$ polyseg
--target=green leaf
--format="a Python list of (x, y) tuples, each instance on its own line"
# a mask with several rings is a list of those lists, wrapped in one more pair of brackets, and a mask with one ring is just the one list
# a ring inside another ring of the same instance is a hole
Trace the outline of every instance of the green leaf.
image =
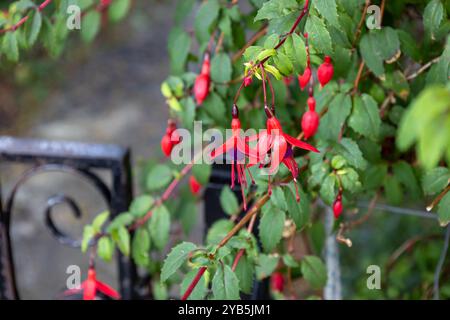
[(441, 200), (439, 203), (438, 208), (438, 214), (440, 225), (444, 227), (448, 225), (450, 221), (450, 192), (448, 192)]
[(444, 167), (438, 167), (431, 170), (427, 171), (423, 177), (422, 182), (422, 186), (423, 190), (426, 195), (432, 195), (436, 194), (444, 189), (450, 182), (450, 172), (448, 168)]
[(301, 271), (303, 276), (314, 289), (319, 289), (325, 286), (327, 279), (327, 275), (326, 268), (324, 264), (321, 259), (316, 256), (305, 256), (301, 262)]
[(120, 21), (120, 20), (124, 18), (128, 11), (130, 7), (130, 0), (113, 0), (111, 4), (108, 11), (109, 19), (114, 22)]
[(110, 213), (107, 211), (105, 211), (96, 216), (92, 223), (92, 227), (93, 227), (95, 232), (101, 232), (102, 227), (109, 217)]
[(9, 61), (16, 62), (19, 60), (19, 52), (17, 40), (16, 36), (16, 32), (8, 32), (3, 36), (3, 40), (2, 47), (3, 51)]
[(167, 209), (164, 205), (162, 205), (154, 209), (153, 214), (149, 222), (149, 230), (154, 243), (155, 243), (156, 248), (162, 250), (167, 243), (169, 238), (170, 224), (170, 215)]
[(212, 290), (214, 299), (219, 300), (236, 300), (240, 299), (239, 290), (239, 280), (235, 274), (228, 265), (224, 265), (220, 265), (215, 274), (212, 281)]
[(399, 161), (393, 165), (393, 170), (394, 174), (398, 180), (405, 188), (410, 194), (414, 198), (421, 198), (422, 194), (420, 189), (418, 180), (415, 174), (411, 165), (405, 161)]
[(278, 264), (279, 260), (279, 256), (277, 255), (272, 255), (260, 254), (257, 263), (256, 268), (257, 280), (261, 280), (270, 276), (275, 270)]
[(292, 63), (294, 69), (296, 73), (303, 73), (307, 65), (306, 47), (302, 37), (301, 37), (295, 33), (285, 39), (287, 40), (285, 42), (281, 49), (284, 50), (284, 53)]
[(40, 11), (36, 10), (33, 15), (33, 16), (31, 20), (31, 25), (28, 38), (28, 45), (31, 46), (35, 43), (38, 37), (42, 24), (42, 16)]
[(260, 221), (259, 228), (259, 234), (264, 250), (268, 252), (275, 248), (282, 238), (282, 234), (284, 229), (285, 217), (285, 212), (267, 203), (262, 210), (262, 217)]
[(221, 206), (225, 212), (229, 215), (239, 214), (239, 204), (236, 196), (231, 190), (228, 186), (224, 186), (222, 189), (220, 196), (220, 200)]
[(387, 199), (388, 203), (395, 205), (398, 205), (402, 203), (403, 199), (403, 191), (401, 186), (398, 180), (395, 176), (391, 175), (387, 175), (385, 179), (384, 186), (384, 192)]
[(17, 11), (22, 12), (23, 12), (31, 8), (33, 8), (36, 6), (34, 2), (30, 0), (21, 0), (15, 3), (16, 9)]
[(328, 112), (321, 118), (318, 133), (318, 137), (319, 137), (325, 140), (337, 141), (339, 137), (340, 131), (351, 111), (352, 106), (352, 102), (350, 96), (343, 93), (338, 93), (333, 99), (330, 103), (329, 106)]
[(339, 26), (338, 17), (337, 7), (336, 2), (335, 0), (314, 0), (313, 3), (318, 12), (331, 24), (335, 26)]
[(235, 269), (235, 273), (239, 281), (239, 286), (241, 291), (247, 294), (251, 294), (252, 292), (255, 274), (255, 268), (253, 263), (252, 263), (245, 253), (240, 259)]
[(133, 237), (132, 246), (132, 256), (134, 261), (136, 265), (144, 267), (148, 265), (149, 261), (149, 255), (150, 247), (151, 243), (149, 234), (146, 228), (142, 227), (137, 229)]
[(186, 203), (184, 203), (180, 206), (179, 211), (180, 220), (182, 225), (183, 231), (185, 235), (189, 235), (196, 223), (198, 219), (198, 212), (197, 207), (195, 202), (189, 201)]
[(380, 42), (379, 44), (378, 39), (372, 32), (364, 35), (361, 39), (359, 47), (360, 53), (364, 61), (367, 66), (375, 75), (379, 77), (383, 76), (384, 72), (385, 72), (383, 62)]
[(385, 178), (387, 174), (388, 169), (386, 164), (379, 164), (375, 165), (370, 166), (362, 173), (363, 175), (362, 183), (365, 189), (369, 190), (373, 189), (377, 189), (381, 186), (382, 186)]
[(336, 197), (337, 193), (336, 188), (337, 183), (336, 176), (333, 174), (329, 174), (325, 179), (321, 185), (320, 190), (320, 195), (323, 201), (328, 204), (331, 205)]
[(220, 123), (224, 121), (225, 117), (225, 106), (224, 102), (220, 96), (215, 92), (210, 92), (210, 93), (206, 99), (203, 103), (203, 109), (216, 121)]
[(167, 166), (162, 164), (158, 164), (151, 169), (147, 176), (146, 183), (147, 189), (151, 191), (157, 190), (162, 188), (169, 184), (170, 181), (171, 183), (172, 178), (172, 174), (171, 169)]
[(363, 158), (362, 153), (358, 146), (356, 142), (349, 138), (343, 138), (339, 144), (334, 144), (334, 150), (345, 158), (350, 165), (358, 169), (364, 170), (367, 166), (367, 161)]
[(284, 54), (280, 52), (275, 56), (274, 55), (273, 60), (275, 64), (275, 65), (282, 75), (287, 76), (291, 75), (293, 71), (294, 68), (292, 63), (288, 57)]
[(207, 238), (207, 244), (210, 245), (218, 244), (234, 226), (233, 222), (227, 219), (222, 219), (217, 221), (212, 225), (208, 231)]
[(220, 8), (218, 0), (209, 0), (203, 2), (198, 10), (195, 18), (194, 27), (196, 37), (202, 49), (205, 47), (209, 39), (212, 25), (217, 18), (218, 17)]
[(416, 140), (420, 141), (417, 150), (420, 162), (427, 169), (433, 168), (438, 162), (440, 158), (448, 148), (447, 142), (450, 138), (450, 117), (447, 115), (450, 110), (450, 90), (440, 85), (434, 85), (425, 89), (412, 103), (403, 115), (397, 134), (396, 144), (401, 151), (406, 151)]
[(436, 31), (438, 30), (444, 17), (444, 8), (440, 0), (431, 0), (427, 5), (424, 11), (423, 17), (423, 21), (426, 33), (434, 40), (436, 39), (435, 36)]
[(353, 110), (351, 115), (349, 119), (349, 126), (354, 130), (362, 135), (367, 137), (373, 140), (377, 140), (379, 134), (381, 123), (381, 119), (379, 115), (379, 110), (376, 101), (370, 96), (366, 94), (362, 94), (362, 100), (360, 96), (355, 96), (353, 100)]
[(119, 228), (112, 231), (112, 238), (116, 243), (120, 251), (126, 256), (128, 256), (130, 252), (130, 235), (127, 229), (123, 226), (119, 227)]
[(123, 213), (122, 213), (114, 218), (111, 222), (106, 229), (107, 232), (112, 232), (112, 230), (116, 229), (122, 226), (126, 226), (130, 224), (130, 223), (134, 221), (134, 216), (131, 214), (127, 212)]
[(262, 7), (258, 11), (256, 16), (254, 20), (255, 21), (266, 19), (270, 20), (276, 18), (282, 17), (287, 15), (293, 11), (297, 11), (299, 7), (296, 0), (270, 0), (265, 2)]
[(143, 195), (134, 199), (131, 203), (129, 212), (135, 216), (136, 217), (142, 217), (146, 215), (154, 204), (154, 198), (151, 196), (147, 195)]
[(310, 211), (310, 199), (308, 195), (303, 191), (301, 186), (298, 182), (298, 189), (300, 197), (300, 202), (297, 202), (295, 195), (295, 190), (292, 182), (287, 190), (286, 188), (285, 194), (288, 208), (287, 213), (294, 221), (296, 225), (297, 229), (300, 229), (307, 225), (309, 221)]
[(270, 198), (270, 201), (273, 206), (278, 208), (282, 210), (282, 211), (286, 211), (287, 209), (286, 201), (284, 193), (282, 188), (280, 187), (276, 187), (272, 189), (272, 194)]
[(153, 295), (155, 300), (168, 300), (169, 298), (169, 294), (167, 289), (167, 285), (161, 281), (153, 280), (152, 283)]
[(202, 185), (206, 185), (209, 181), (210, 175), (212, 170), (212, 166), (209, 164), (202, 163), (204, 164), (194, 164), (192, 168), (192, 172), (195, 177), (200, 184)]
[(400, 42), (401, 50), (403, 52), (415, 61), (420, 63), (421, 59), (421, 55), (417, 41), (413, 37), (412, 35), (405, 31), (401, 30), (397, 30), (398, 37)]
[(294, 268), (298, 267), (298, 262), (296, 261), (295, 260), (293, 256), (289, 254), (285, 254), (282, 256), (283, 262), (284, 264), (289, 267)]
[(172, 248), (172, 249), (165, 260), (163, 266), (161, 270), (161, 281), (165, 282), (168, 278), (174, 274), (183, 264), (186, 260), (190, 252), (194, 251), (198, 247), (194, 244), (189, 242), (183, 242)]
[(93, 238), (95, 234), (95, 232), (94, 228), (90, 225), (86, 225), (84, 228), (83, 233), (81, 248), (81, 250), (83, 253), (87, 252), (90, 242)]
[[(188, 300), (203, 300), (205, 297), (208, 291), (206, 276), (202, 276), (198, 283), (193, 290), (188, 298)], [(196, 276), (198, 272), (198, 269), (194, 269), (185, 275), (185, 276), (180, 286), (180, 295), (183, 295)]]
[(101, 16), (100, 13), (94, 10), (90, 10), (82, 19), (81, 30), (81, 36), (82, 40), (86, 42), (90, 42), (95, 38), (98, 33), (100, 29), (101, 20)]
[(219, 53), (212, 58), (211, 63), (211, 78), (213, 82), (225, 83), (231, 80), (232, 74), (232, 67), (231, 60), (227, 54), (223, 53)]
[(111, 261), (114, 251), (114, 244), (110, 238), (106, 236), (104, 236), (99, 239), (97, 246), (97, 253), (100, 258), (107, 262)]
[(331, 37), (324, 23), (321, 19), (316, 16), (309, 16), (306, 23), (305, 30), (309, 36), (309, 42), (312, 47), (319, 52), (329, 55), (331, 55), (333, 52)]
[(169, 35), (168, 42), (168, 49), (172, 74), (181, 74), (184, 70), (186, 63), (190, 50), (191, 42), (191, 38), (183, 29), (179, 28), (173, 28)]

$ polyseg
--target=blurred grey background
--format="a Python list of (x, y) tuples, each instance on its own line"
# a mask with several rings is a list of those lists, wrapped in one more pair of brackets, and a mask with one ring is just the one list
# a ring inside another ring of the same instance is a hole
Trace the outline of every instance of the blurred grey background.
[[(172, 24), (172, 12), (176, 1), (134, 1), (133, 7), (125, 20), (115, 25), (104, 25), (97, 39), (90, 45), (83, 44), (79, 39), (79, 35), (72, 35), (70, 43), (60, 59), (50, 61), (43, 55), (41, 63), (36, 57), (31, 69), (26, 63), (27, 57), (21, 57), (24, 62), (16, 68), (11, 81), (3, 78), (0, 82), (0, 135), (117, 144), (131, 147), (135, 164), (143, 159), (161, 154), (159, 144), (165, 127), (168, 114), (164, 99), (160, 93), (160, 84), (168, 75), (169, 67), (166, 49), (167, 37)], [(94, 215), (106, 209), (100, 196), (93, 187), (74, 177), (59, 173), (36, 176), (24, 185), (18, 195), (12, 218), (12, 236), (19, 289), (22, 299), (51, 299), (65, 288), (67, 267), (72, 264), (81, 266), (83, 271), (82, 277), (86, 276), (87, 257), (82, 255), (79, 249), (64, 248), (55, 241), (45, 226), (43, 209), (47, 198), (55, 193), (63, 191), (78, 200), (83, 212), (83, 218), (79, 220), (72, 217), (67, 208), (61, 207), (54, 211), (55, 221), (60, 228), (75, 237), (80, 237), (84, 223), (89, 223)], [(9, 194), (12, 184), (26, 168), (18, 165), (2, 165), (0, 169), (3, 197)], [(115, 263), (107, 264), (99, 263), (98, 270), (100, 279), (116, 286)]]

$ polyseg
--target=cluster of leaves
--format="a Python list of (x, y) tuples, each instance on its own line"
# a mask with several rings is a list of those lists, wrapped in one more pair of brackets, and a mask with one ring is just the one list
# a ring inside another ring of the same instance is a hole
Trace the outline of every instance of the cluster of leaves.
[[(127, 227), (149, 212), (156, 201), (149, 195), (136, 198), (128, 212), (116, 217), (106, 231), (106, 239), (98, 249), (101, 257), (108, 257), (109, 248), (116, 244), (124, 254), (131, 254), (137, 264), (154, 274), (155, 297), (167, 298), (168, 286), (181, 283), (179, 292), (184, 293), (201, 268), (208, 268), (189, 298), (237, 299), (241, 293), (251, 292), (254, 280), (267, 278), (276, 270), (289, 270), (293, 280), (305, 279), (313, 290), (323, 287), (326, 282), (326, 269), (321, 259), (325, 234), (320, 213), (311, 205), (319, 199), (330, 206), (341, 189), (345, 208), (356, 207), (358, 200), (370, 198), (380, 192), (382, 201), (395, 205), (422, 205), (446, 189), (449, 183), (450, 135), (449, 36), (449, 1), (432, 0), (427, 4), (412, 0), (387, 1), (381, 29), (368, 29), (361, 22), (365, 0), (311, 0), (308, 17), (297, 28), (308, 33), (311, 64), (315, 67), (321, 64), (325, 55), (331, 56), (335, 66), (334, 80), (324, 88), (315, 85), (316, 110), (322, 114), (319, 130), (311, 141), (321, 152), (317, 154), (296, 154), (296, 160), (303, 169), (299, 180), (301, 202), (297, 204), (292, 186), (276, 186), (269, 200), (261, 209), (258, 234), (262, 248), (258, 246), (254, 234), (242, 229), (224, 245), (218, 244), (232, 229), (240, 210), (239, 201), (227, 186), (221, 191), (220, 200), (223, 209), (230, 217), (216, 222), (208, 231), (205, 246), (183, 242), (173, 247), (163, 264), (160, 258), (168, 242), (170, 226), (181, 225), (185, 236), (189, 235), (195, 223), (197, 214), (196, 199), (183, 188), (178, 198), (155, 208), (150, 219), (138, 229), (131, 241)], [(239, 80), (249, 69), (258, 79), (260, 75), (255, 65), (264, 59), (267, 72), (271, 75), (276, 98), (277, 114), (286, 132), (297, 136), (300, 130), (300, 119), (305, 110), (307, 93), (300, 91), (296, 83), (285, 80), (304, 71), (306, 64), (306, 44), (302, 32), (289, 35), (283, 45), (275, 51), (276, 46), (289, 30), (303, 8), (304, 0), (250, 0), (251, 10), (241, 10), (239, 5), (226, 4), (216, 0), (202, 1), (198, 7), (195, 0), (179, 1), (175, 14), (175, 25), (169, 36), (168, 45), (172, 75), (162, 84), (162, 93), (166, 97), (172, 117), (178, 119), (183, 127), (191, 129), (195, 119), (210, 127), (226, 128), (231, 120), (230, 110)], [(264, 128), (265, 116), (262, 111), (261, 82), (254, 81), (239, 96), (240, 118), (245, 128)], [(203, 105), (197, 107), (190, 94), (196, 75), (189, 66), (198, 66), (212, 38), (215, 44), (211, 59), (211, 89)], [(148, 194), (158, 193), (174, 179), (179, 179), (180, 168), (172, 164), (151, 164), (143, 172), (142, 185)], [(307, 254), (299, 257), (290, 253), (283, 239), (289, 239), (294, 234), (304, 235), (310, 245)], [(440, 223), (444, 226), (450, 222), (450, 193), (446, 193), (437, 207)], [(267, 177), (259, 176), (256, 168), (252, 168), (258, 186), (250, 196), (258, 198), (267, 193)], [(211, 169), (206, 165), (194, 165), (193, 173), (203, 186), (207, 183)], [(240, 54), (249, 32), (264, 35)], [(194, 34), (186, 32), (185, 20), (195, 8)], [(234, 258), (243, 248), (245, 253), (233, 271)], [(282, 168), (275, 179), (279, 181), (289, 173)], [(88, 237), (95, 234), (96, 227), (94, 222), (87, 230)], [(421, 18), (410, 19), (406, 12)]]
[[(93, 40), (101, 28), (101, 15), (106, 15), (112, 23), (122, 19), (127, 13), (130, 7), (130, 0), (113, 0), (101, 10), (101, 0), (64, 0), (52, 1), (40, 11), (39, 6), (45, 1), (31, 0), (20, 0), (0, 5), (0, 27), (2, 31), (0, 35), (0, 52), (4, 59), (13, 63), (18, 62), (22, 51), (28, 51), (37, 46), (45, 48), (51, 57), (57, 57), (63, 52), (67, 39), (71, 32), (79, 32), (84, 41), (89, 42)], [(21, 21), (25, 18), (27, 19), (23, 25)], [(80, 28), (75, 28), (78, 21)]]

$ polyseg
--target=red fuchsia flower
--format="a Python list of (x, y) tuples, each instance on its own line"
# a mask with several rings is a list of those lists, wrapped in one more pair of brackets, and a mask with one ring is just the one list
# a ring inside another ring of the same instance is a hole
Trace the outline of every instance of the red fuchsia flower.
[(333, 204), (333, 211), (335, 219), (338, 219), (341, 214), (343, 210), (342, 200), (342, 196), (341, 193), (339, 193), (336, 198)]
[[(262, 162), (270, 150), (270, 165), (268, 173), (270, 175), (274, 174), (278, 169), (278, 168), (281, 163), (285, 164), (290, 171), (295, 182), (298, 175), (298, 167), (293, 157), (292, 147), (295, 146), (305, 150), (316, 152), (320, 152), (315, 147), (297, 139), (283, 132), (280, 122), (274, 115), (272, 111), (265, 105), (265, 111), (268, 118), (266, 123), (267, 129), (262, 131), (260, 134), (248, 138), (248, 141), (253, 141), (256, 137), (258, 140), (256, 147), (256, 154), (258, 155), (257, 162)], [(299, 198), (297, 184), (295, 183), (297, 195), (297, 199), (299, 202)], [(271, 190), (269, 185), (269, 195)]]
[(95, 269), (91, 267), (88, 271), (88, 276), (86, 280), (82, 283), (80, 289), (67, 290), (64, 295), (69, 295), (83, 291), (83, 300), (95, 300), (97, 291), (102, 293), (108, 297), (115, 299), (120, 299), (120, 295), (113, 288), (106, 284), (96, 279), (96, 273)]
[(201, 185), (193, 175), (191, 175), (189, 180), (189, 184), (191, 192), (194, 195), (198, 195), (199, 191), (200, 191)]
[(208, 95), (211, 81), (210, 76), (210, 60), (209, 55), (210, 54), (206, 53), (204, 59), (201, 72), (197, 77), (194, 84), (194, 93), (197, 103), (197, 104), (201, 105)]
[(112, 0), (101, 0), (101, 5), (105, 7), (110, 5)]
[(253, 81), (252, 76), (248, 76), (244, 77), (244, 87), (248, 87)]
[(161, 144), (161, 149), (165, 156), (168, 157), (171, 155), (172, 150), (175, 145), (181, 142), (180, 136), (179, 135), (177, 131), (176, 133), (176, 125), (174, 121), (169, 119), (168, 124), (168, 125), (166, 129), (166, 134), (162, 137)]
[(301, 126), (305, 136), (305, 139), (307, 139), (315, 134), (319, 126), (319, 122), (320, 122), (319, 116), (315, 110), (316, 102), (314, 98), (313, 97), (309, 97), (307, 102), (309, 109), (307, 112), (305, 112), (302, 118), (301, 122)]
[(308, 66), (305, 70), (303, 74), (302, 75), (298, 75), (298, 79), (299, 85), (301, 90), (305, 90), (304, 89), (308, 84), (311, 78), (311, 68)]
[[(245, 156), (249, 157), (253, 159), (253, 162), (257, 161), (258, 157), (256, 153), (246, 144), (246, 139), (240, 134), (242, 133), (238, 109), (236, 104), (234, 104), (232, 110), (232, 121), (231, 123), (232, 135), (224, 144), (211, 151), (211, 158), (213, 159), (226, 153), (230, 156), (232, 169), (231, 170), (231, 188), (234, 188), (235, 184), (235, 170), (236, 168), (238, 182), (241, 186), (241, 190), (243, 199), (243, 206), (245, 211), (247, 209), (244, 188), (248, 187), (245, 171)], [(248, 171), (250, 176), (253, 180), (250, 171)]]
[(284, 279), (283, 275), (279, 272), (274, 272), (276, 273), (273, 273), (270, 280), (271, 284), (271, 289), (276, 292), (283, 292), (284, 288)]
[(323, 88), (332, 78), (334, 73), (334, 68), (331, 62), (331, 58), (329, 56), (325, 56), (324, 62), (320, 65), (317, 71), (318, 80)]

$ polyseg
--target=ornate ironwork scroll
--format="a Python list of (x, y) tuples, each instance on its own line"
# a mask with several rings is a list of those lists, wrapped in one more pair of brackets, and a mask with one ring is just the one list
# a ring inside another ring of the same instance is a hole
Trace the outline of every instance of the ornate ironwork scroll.
[[(0, 163), (16, 163), (29, 164), (30, 168), (23, 173), (5, 199), (0, 187), (0, 299), (19, 299), (19, 293), (17, 288), (13, 249), (10, 234), (11, 217), (14, 207), (15, 197), (21, 186), (32, 177), (50, 172), (62, 172), (79, 176), (96, 188), (109, 208), (112, 218), (128, 209), (132, 196), (130, 153), (128, 149), (113, 145), (88, 144), (84, 143), (11, 138), (13, 137), (0, 137)], [(52, 210), (56, 205), (67, 204), (75, 217), (80, 218), (82, 213), (77, 204), (71, 197), (62, 193), (58, 193), (49, 197), (44, 211), (46, 224), (52, 234), (61, 244), (76, 247), (80, 245), (80, 239), (73, 239), (61, 231), (53, 221)], [(137, 297), (136, 280), (137, 276), (135, 264), (129, 259), (118, 253), (119, 283), (122, 298), (129, 299)], [(112, 183), (110, 187), (93, 171), (94, 169), (109, 172), (112, 178)]]

